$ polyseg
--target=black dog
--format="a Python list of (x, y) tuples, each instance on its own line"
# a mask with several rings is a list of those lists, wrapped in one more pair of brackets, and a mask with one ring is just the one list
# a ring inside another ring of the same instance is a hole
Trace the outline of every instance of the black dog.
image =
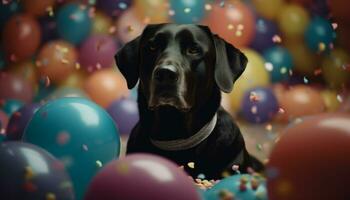
[[(248, 59), (239, 50), (216, 35), (212, 34), (208, 27), (196, 25), (159, 24), (147, 26), (141, 35), (124, 46), (115, 56), (117, 65), (127, 81), (129, 89), (134, 87), (139, 79), (138, 94), (138, 103), (140, 115), (140, 120), (131, 133), (127, 147), (127, 153), (142, 152), (157, 154), (168, 158), (185, 167), (186, 171), (194, 178), (202, 172), (208, 178), (221, 178), (223, 172), (234, 173), (231, 166), (238, 165), (241, 172), (245, 172), (248, 166), (258, 170), (264, 168), (261, 163), (249, 155), (245, 147), (245, 143), (238, 127), (234, 124), (230, 115), (220, 107), (221, 91), (230, 92), (236, 79), (243, 73)], [(188, 165), (192, 161), (194, 166)]]

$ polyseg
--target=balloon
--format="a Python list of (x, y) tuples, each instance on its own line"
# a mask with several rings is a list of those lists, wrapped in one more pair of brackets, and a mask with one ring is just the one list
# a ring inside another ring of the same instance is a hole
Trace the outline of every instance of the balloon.
[(332, 1), (328, 1), (329, 6), (331, 11), (332, 17), (333, 15), (337, 22), (339, 19), (339, 21), (344, 23), (348, 23), (350, 18), (350, 13), (349, 13), (347, 1), (339, 0), (330, 0)]
[(104, 0), (100, 1), (97, 1), (97, 7), (101, 9), (107, 14), (114, 17), (118, 17), (123, 11), (128, 9), (131, 6), (132, 2), (131, 0)]
[(2, 32), (4, 24), (7, 22), (10, 17), (21, 10), (21, 6), (20, 2), (16, 1), (10, 1), (7, 3), (0, 3), (0, 32)]
[(55, 40), (57, 41), (52, 41), (44, 45), (41, 49), (37, 57), (36, 65), (37, 65), (39, 71), (41, 76), (48, 76), (49, 80), (55, 83), (62, 81), (68, 77), (69, 75), (75, 68), (77, 64), (78, 56), (74, 46), (62, 40)]
[(2, 197), (6, 199), (24, 199), (28, 200), (47, 199), (59, 199), (74, 200), (74, 192), (71, 185), (71, 181), (64, 168), (63, 164), (46, 151), (34, 145), (20, 142), (4, 142), (0, 144), (0, 192)]
[(255, 123), (263, 123), (267, 122), (272, 119), (279, 109), (278, 102), (272, 91), (270, 90), (271, 89), (258, 87), (250, 90), (246, 92), (243, 98), (242, 103), (242, 114), (245, 119), (250, 122)]
[(63, 98), (51, 101), (41, 107), (34, 115), (27, 126), (23, 138), (24, 141), (40, 146), (61, 160), (66, 167), (68, 172), (71, 176), (76, 193), (76, 199), (81, 199), (90, 181), (102, 165), (119, 156), (120, 144), (119, 133), (113, 121), (103, 109), (90, 101), (80, 98)]
[(244, 49), (243, 52), (245, 54), (248, 59), (248, 63), (243, 73), (238, 79), (235, 83), (233, 87), (233, 91), (230, 94), (232, 110), (234, 111), (238, 111), (241, 105), (241, 102), (245, 92), (250, 89), (253, 88), (261, 86), (261, 87), (270, 85), (269, 84), (269, 80), (270, 78), (268, 73), (264, 65), (264, 59), (256, 52), (250, 49)]
[(336, 49), (331, 51), (329, 55), (325, 57), (324, 58), (322, 62), (322, 74), (324, 78), (331, 88), (339, 88), (344, 87), (349, 80), (350, 74), (349, 70), (350, 58), (347, 52), (341, 49)]
[(304, 34), (305, 30), (309, 23), (309, 17), (307, 11), (302, 7), (298, 5), (294, 4), (288, 4), (278, 9), (280, 10), (278, 16), (277, 21), (281, 30), (285, 35), (285, 36), (290, 37), (300, 36)]
[(20, 76), (11, 74), (4, 72), (0, 72), (0, 99), (18, 99), (23, 101), (24, 102), (29, 102), (32, 100), (33, 96), (33, 89), (30, 83), (22, 78)]
[(274, 22), (260, 17), (261, 18), (257, 18), (255, 26), (256, 31), (255, 36), (250, 46), (254, 49), (260, 52), (264, 51), (263, 50), (271, 47), (274, 46), (274, 42), (273, 40), (274, 36), (278, 35), (278, 29), (275, 23)]
[(287, 39), (285, 43), (285, 45), (288, 50), (292, 56), (294, 65), (293, 70), (294, 72), (294, 70), (298, 72), (302, 75), (313, 76), (315, 75), (315, 72), (320, 65), (319, 64), (319, 58), (306, 46), (304, 41), (299, 39)]
[(81, 66), (85, 68), (88, 72), (92, 72), (102, 68), (107, 68), (112, 67), (112, 66), (114, 62), (114, 56), (117, 50), (116, 42), (114, 40), (111, 36), (103, 35), (93, 35), (83, 42), (80, 48), (79, 53), (79, 58)]
[(206, 19), (205, 23), (209, 25), (212, 31), (216, 33), (230, 43), (239, 47), (247, 46), (251, 42), (254, 37), (255, 31), (255, 20), (253, 15), (251, 11), (247, 6), (242, 3), (238, 1), (234, 1), (229, 3), (233, 6), (225, 5), (223, 8), (218, 5), (213, 5), (212, 9), (208, 15)]
[(205, 13), (204, 10), (204, 6), (205, 2), (204, 1), (196, 0), (170, 0), (169, 3), (170, 3), (170, 7), (171, 9), (174, 13), (171, 17), (174, 22), (181, 24), (196, 23), (200, 21), (203, 17)]
[[(276, 144), (271, 154), (267, 167), (268, 181), (267, 179), (268, 195), (270, 200), (306, 200), (315, 199), (319, 200), (340, 199), (350, 199), (350, 191), (346, 189), (349, 177), (350, 159), (344, 159), (344, 155), (350, 155), (350, 136), (350, 115), (332, 113), (306, 118), (301, 122), (293, 126), (286, 129), (282, 132), (280, 140)], [(336, 174), (330, 172), (336, 172)]]
[(79, 70), (77, 70), (68, 76), (64, 81), (60, 83), (60, 87), (65, 87), (78, 88), (82, 88), (84, 84), (85, 80), (87, 76), (85, 73), (85, 71)]
[(84, 91), (81, 90), (77, 88), (69, 87), (60, 87), (45, 98), (46, 100), (47, 101), (48, 101), (65, 97), (73, 97), (88, 98), (84, 92)]
[(104, 167), (93, 179), (85, 196), (84, 200), (89, 200), (102, 199), (106, 200), (121, 199), (144, 199), (161, 200), (165, 199), (170, 200), (199, 200), (200, 197), (193, 183), (184, 172), (171, 162), (161, 157), (148, 154), (133, 154), (119, 160), (113, 161)]
[(106, 110), (108, 112), (115, 122), (121, 134), (128, 135), (130, 135), (131, 131), (139, 120), (139, 115), (137, 102), (136, 101), (129, 98), (122, 98), (122, 99), (115, 101), (108, 106)]
[[(92, 19), (92, 34), (108, 34), (112, 33), (111, 30), (111, 29), (113, 25), (112, 19), (108, 16), (101, 12), (96, 12), (93, 18)], [(99, 0), (98, 2), (100, 2)]]
[(43, 44), (44, 44), (52, 40), (55, 40), (59, 38), (57, 30), (57, 24), (55, 18), (48, 16), (44, 17), (39, 18), (39, 21), (41, 29), (42, 36), (41, 40)]
[(3, 46), (7, 56), (7, 58), (13, 62), (20, 61), (30, 58), (36, 51), (40, 44), (40, 40), (41, 36), (40, 27), (37, 21), (30, 16), (23, 14), (18, 15), (14, 15), (6, 22), (2, 36)]
[(109, 106), (112, 102), (128, 95), (128, 91), (127, 86), (125, 80), (121, 74), (117, 71), (112, 68), (110, 69), (106, 69), (100, 70), (94, 73), (87, 79), (85, 83), (84, 88), (89, 97), (98, 104), (103, 107)]
[(12, 115), (10, 119), (6, 130), (7, 134), (7, 139), (10, 140), (19, 140), (23, 137), (24, 130), (34, 113), (38, 110), (41, 105), (36, 103), (32, 104), (27, 104), (23, 106), (19, 109)]
[[(169, 13), (168, 2), (165, 0), (145, 0), (141, 1), (135, 1), (134, 7), (136, 12), (135, 13), (139, 19), (144, 21), (146, 23), (164, 23), (169, 21), (168, 17)], [(196, 1), (194, 0), (189, 0), (192, 1)], [(184, 11), (179, 11), (182, 12)]]
[(273, 82), (277, 82), (285, 80), (289, 77), (290, 70), (292, 69), (293, 65), (293, 60), (288, 50), (281, 46), (275, 46), (264, 51), (263, 55), (266, 61), (266, 67), (270, 74), (271, 81)]
[(334, 91), (330, 90), (323, 90), (321, 93), (325, 106), (325, 107), (328, 112), (332, 112), (337, 111), (340, 106), (340, 103), (337, 97), (338, 94)]
[(284, 3), (284, 0), (252, 0), (254, 6), (257, 12), (262, 16), (268, 19), (275, 19)]
[(117, 35), (121, 42), (124, 44), (132, 40), (141, 34), (145, 26), (145, 24), (144, 24), (138, 20), (138, 19), (135, 15), (135, 10), (136, 9), (132, 8), (124, 12), (118, 19), (116, 24), (117, 30)]
[(12, 114), (16, 112), (19, 108), (20, 108), (25, 104), (22, 101), (14, 99), (9, 99), (5, 101), (1, 108), (7, 115), (7, 116), (11, 117)]
[(38, 80), (37, 70), (36, 72), (36, 67), (32, 61), (26, 60), (28, 61), (18, 62), (20, 63), (15, 63), (8, 67), (11, 74), (14, 74), (21, 77), (25, 80), (30, 83), (31, 87), (32, 85), (34, 89), (37, 84)]
[[(6, 113), (4, 111), (0, 110), (0, 132), (2, 132), (2, 129), (5, 129), (7, 127), (8, 121), (9, 120)], [(1, 133), (0, 134), (1, 136)]]
[(283, 114), (287, 116), (291, 119), (304, 116), (318, 114), (324, 111), (325, 107), (321, 94), (319, 92), (308, 86), (302, 85), (297, 85), (284, 92), (284, 93), (279, 100), (280, 107), (284, 110)]
[(65, 40), (73, 44), (80, 44), (83, 40), (87, 38), (90, 33), (92, 24), (89, 16), (88, 9), (84, 6), (80, 5), (76, 3), (70, 3), (60, 8), (57, 15), (57, 26), (58, 34)]
[[(268, 200), (267, 195), (265, 179), (259, 175), (239, 174), (241, 175), (236, 175), (228, 177), (220, 181), (210, 189), (205, 192), (205, 198), (203, 199), (210, 200), (234, 199), (255, 200)], [(231, 196), (231, 198), (228, 197)]]
[(41, 16), (49, 13), (50, 11), (53, 12), (53, 7), (55, 3), (55, 0), (44, 0), (46, 1), (38, 0), (22, 0), (21, 3), (23, 4), (24, 10), (27, 13), (36, 16)]
[(331, 24), (329, 21), (320, 17), (314, 17), (314, 18), (310, 23), (305, 32), (305, 40), (307, 45), (312, 51), (317, 52), (322, 52), (330, 50), (332, 44), (335, 38), (335, 33)]

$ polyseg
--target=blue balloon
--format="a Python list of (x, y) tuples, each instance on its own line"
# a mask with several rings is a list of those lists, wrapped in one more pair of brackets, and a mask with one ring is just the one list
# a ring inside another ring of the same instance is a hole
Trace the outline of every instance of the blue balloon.
[(57, 26), (58, 34), (64, 39), (74, 44), (78, 44), (84, 40), (90, 34), (92, 23), (90, 17), (89, 18), (88, 8), (83, 7), (80, 5), (75, 3), (71, 3), (66, 5), (59, 10), (57, 16), (56, 21), (57, 19)]
[(104, 164), (118, 157), (120, 152), (120, 140), (119, 133), (112, 119), (105, 110), (89, 100), (81, 98), (62, 98), (48, 102), (36, 112), (27, 126), (23, 138), (24, 141), (35, 144), (45, 149), (61, 160), (65, 165), (72, 179), (77, 199), (82, 199), (83, 195), (86, 190), (89, 183), (92, 178)]
[(234, 199), (249, 200), (267, 200), (266, 182), (264, 178), (260, 176), (254, 176), (247, 174), (240, 175), (236, 175), (228, 177), (220, 181), (210, 189), (205, 192), (205, 200), (221, 200), (224, 195), (233, 195)]
[(322, 52), (326, 51), (326, 52), (330, 50), (330, 46), (333, 42), (336, 36), (336, 34), (330, 22), (327, 20), (323, 18), (319, 17), (314, 17), (314, 18), (310, 23), (305, 32), (305, 38), (307, 46), (313, 51), (316, 52)]
[(13, 113), (20, 109), (24, 104), (22, 101), (14, 99), (8, 99), (8, 101), (7, 99), (2, 107), (2, 110), (10, 117)]
[(250, 122), (255, 123), (263, 123), (267, 122), (273, 118), (276, 113), (277, 113), (279, 108), (277, 99), (271, 89), (267, 88), (258, 87), (247, 91), (244, 96), (242, 102), (242, 114), (245, 119)]
[(173, 21), (177, 23), (182, 24), (195, 23), (200, 21), (204, 16), (205, 12), (204, 7), (205, 5), (205, 1), (201, 0), (170, 0), (170, 6), (173, 11), (174, 11), (174, 15), (172, 17)]
[(277, 26), (274, 22), (264, 18), (260, 17), (256, 20), (255, 28), (256, 26), (256, 31), (255, 36), (250, 46), (254, 49), (260, 52), (261, 52), (266, 49), (274, 46), (276, 44), (272, 41), (274, 36), (279, 34), (279, 32)]
[(263, 56), (266, 62), (266, 67), (270, 74), (271, 81), (273, 82), (277, 82), (282, 81), (288, 79), (289, 75), (289, 71), (292, 69), (293, 65), (293, 60), (291, 55), (287, 49), (283, 47), (279, 46), (275, 46), (264, 51)]

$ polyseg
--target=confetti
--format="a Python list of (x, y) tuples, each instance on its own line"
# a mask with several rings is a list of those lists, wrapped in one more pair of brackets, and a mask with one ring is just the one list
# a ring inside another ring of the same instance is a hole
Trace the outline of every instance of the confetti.
[(309, 83), (309, 79), (308, 81), (307, 77), (304, 76), (303, 79), (304, 83), (307, 84)]
[(85, 144), (83, 144), (82, 147), (84, 151), (88, 151), (88, 146)]
[(257, 109), (257, 105), (256, 107), (255, 105), (251, 107), (251, 113), (256, 114), (258, 110)]
[(46, 12), (47, 11), (49, 16), (52, 17), (54, 16), (53, 8), (54, 7), (50, 6), (46, 8)]
[(212, 6), (209, 4), (205, 4), (205, 10), (209, 11), (212, 10)]
[(69, 61), (66, 59), (61, 59), (61, 63), (65, 64), (69, 64)]
[(251, 187), (254, 191), (255, 190), (258, 188), (259, 184), (260, 184), (258, 180), (254, 178), (252, 178), (251, 181)]
[(251, 93), (250, 91), (250, 94), (249, 98), (251, 102), (256, 102), (260, 101), (260, 97), (256, 92), (252, 91)]
[(235, 27), (231, 24), (228, 24), (227, 27), (228, 30), (233, 30), (234, 28)]
[(338, 94), (336, 97), (339, 103), (340, 101), (340, 103), (344, 101), (343, 100), (342, 96)]
[(220, 7), (224, 7), (225, 5), (225, 1), (221, 1), (219, 5)]
[(286, 111), (282, 108), (279, 108), (278, 113), (280, 114), (284, 114), (285, 112)]
[(96, 161), (96, 166), (100, 168), (103, 166), (101, 161), (99, 160)]
[(201, 173), (202, 174), (198, 174), (197, 178), (201, 179), (205, 179), (205, 175)]
[(273, 69), (273, 64), (268, 62), (266, 63), (265, 64), (265, 69), (268, 71), (272, 71)]
[(256, 147), (258, 151), (262, 151), (263, 149), (262, 145), (260, 144), (256, 144)]
[(272, 125), (271, 124), (267, 124), (265, 127), (266, 130), (271, 131), (272, 129)]
[(128, 5), (124, 2), (120, 2), (118, 5), (119, 8), (123, 10), (127, 9), (128, 7)]
[(314, 75), (317, 76), (321, 74), (322, 74), (322, 69), (320, 68), (315, 70), (314, 71)]
[(190, 13), (191, 12), (191, 8), (185, 8), (184, 11), (186, 13)]
[(319, 51), (323, 52), (326, 48), (326, 47), (325, 43), (321, 42), (320, 42), (318, 46)]
[(187, 163), (187, 166), (192, 169), (196, 168), (195, 167), (195, 163), (194, 162), (191, 162)]
[(239, 170), (239, 165), (233, 165), (232, 168), (232, 170), (236, 172), (237, 171)]
[(243, 34), (241, 30), (237, 30), (235, 34), (237, 37), (243, 36), (241, 35)]
[(332, 23), (332, 26), (335, 31), (338, 27), (338, 24), (336, 23)]
[(46, 200), (56, 200), (56, 195), (53, 193), (50, 192), (46, 194)]
[(286, 72), (288, 71), (286, 67), (281, 67), (280, 72), (282, 74), (288, 73)]
[(272, 41), (275, 43), (281, 43), (282, 41), (281, 37), (279, 35), (275, 35), (272, 37)]
[(175, 11), (170, 9), (168, 12), (169, 17), (170, 16), (174, 16), (175, 15)]
[(79, 62), (77, 62), (75, 63), (75, 67), (78, 71), (81, 67), (81, 66)]

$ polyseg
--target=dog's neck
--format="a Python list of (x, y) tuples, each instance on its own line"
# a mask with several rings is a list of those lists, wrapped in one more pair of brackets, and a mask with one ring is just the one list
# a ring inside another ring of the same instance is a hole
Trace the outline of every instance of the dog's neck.
[(219, 90), (214, 90), (211, 96), (204, 102), (200, 105), (189, 112), (184, 113), (171, 107), (159, 109), (155, 111), (152, 111), (147, 108), (147, 101), (143, 95), (139, 90), (139, 96), (138, 100), (140, 115), (141, 128), (149, 132), (149, 136), (153, 139), (160, 141), (164, 141), (181, 139), (185, 139), (190, 137), (194, 135), (210, 122), (213, 118), (220, 105), (221, 98), (221, 94)]

